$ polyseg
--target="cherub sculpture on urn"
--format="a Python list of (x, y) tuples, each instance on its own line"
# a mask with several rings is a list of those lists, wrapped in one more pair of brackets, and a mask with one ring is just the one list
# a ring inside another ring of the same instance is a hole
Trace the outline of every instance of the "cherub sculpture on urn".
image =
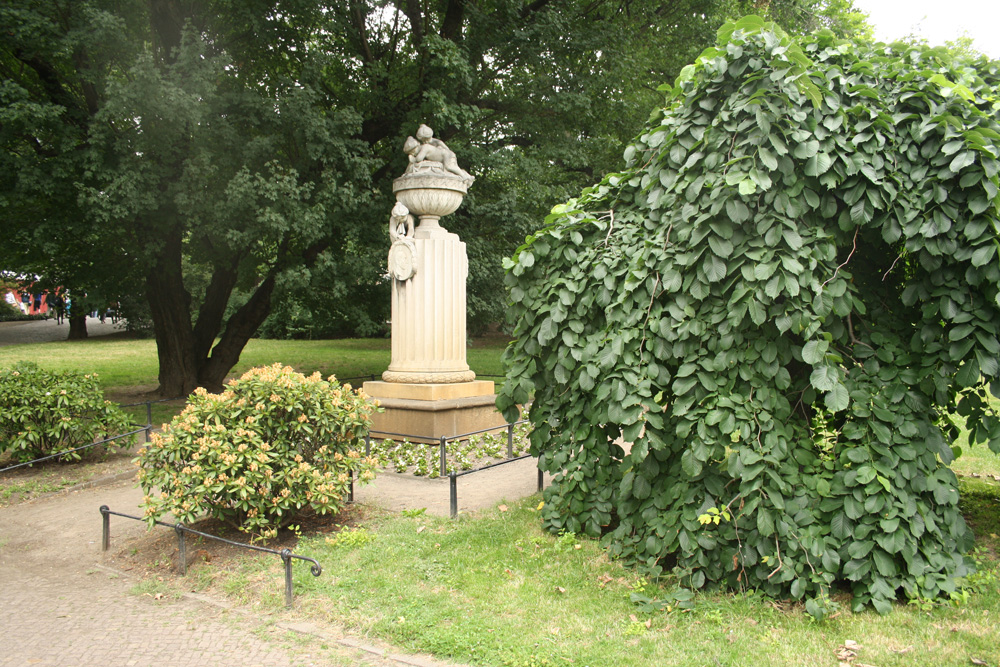
[(456, 211), (475, 178), (459, 167), (455, 154), (425, 125), (420, 125), (415, 137), (407, 137), (403, 148), (409, 157), (409, 167), (392, 185), (397, 201), (390, 214), (388, 267), (391, 280), (391, 361), (380, 382), (366, 382), (363, 389), (382, 404), (384, 412), (376, 416), (372, 431), (420, 436), (429, 441), (503, 424), (502, 416), (495, 410), (494, 382), (477, 381), (466, 360), (466, 289), (468, 262), (465, 243), (442, 226), (439, 219)]

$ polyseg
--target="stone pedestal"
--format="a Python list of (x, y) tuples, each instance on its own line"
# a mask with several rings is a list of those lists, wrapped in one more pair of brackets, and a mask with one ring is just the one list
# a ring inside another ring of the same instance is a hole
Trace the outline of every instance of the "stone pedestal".
[(417, 384), (407, 384), (375, 381), (363, 383), (365, 393), (377, 399), (385, 412), (373, 415), (372, 433), (374, 438), (392, 437), (382, 434), (391, 433), (409, 435), (411, 441), (435, 443), (442, 437), (450, 437), (506, 424), (505, 420), (495, 407), (494, 383), (490, 381), (477, 381), (457, 383)]

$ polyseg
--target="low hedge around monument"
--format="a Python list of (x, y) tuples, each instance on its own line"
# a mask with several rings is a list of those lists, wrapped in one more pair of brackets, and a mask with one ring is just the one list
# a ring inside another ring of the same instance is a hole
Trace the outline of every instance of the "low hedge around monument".
[[(674, 569), (688, 587), (754, 588), (772, 595), (807, 600), (814, 609), (841, 587), (853, 592), (854, 607), (889, 611), (893, 600), (948, 597), (961, 586), (973, 537), (959, 510), (956, 477), (949, 468), (960, 417), (978, 442), (1000, 452), (1000, 420), (987, 404), (987, 389), (1000, 395), (1000, 321), (998, 64), (984, 60), (971, 67), (938, 48), (841, 42), (825, 31), (796, 41), (755, 16), (721, 28), (718, 43), (684, 71), (625, 155), (628, 167), (556, 209), (505, 266), (517, 339), (505, 355), (509, 375), (498, 403), (509, 414), (531, 394), (532, 448), (555, 479), (545, 496), (544, 520), (550, 529), (603, 535), (612, 553), (657, 571)], [(633, 444), (629, 454), (613, 442), (620, 436)]]

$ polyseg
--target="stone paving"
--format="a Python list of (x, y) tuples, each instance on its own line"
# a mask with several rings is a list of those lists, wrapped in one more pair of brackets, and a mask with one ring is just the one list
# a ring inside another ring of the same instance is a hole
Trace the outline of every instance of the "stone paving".
[[(0, 509), (0, 667), (29, 665), (56, 666), (200, 666), (260, 665), (270, 667), (347, 665), (440, 667), (446, 663), (421, 656), (407, 655), (373, 641), (349, 636), (337, 627), (320, 627), (297, 618), (293, 610), (260, 616), (201, 595), (189, 594), (179, 597), (142, 593), (140, 579), (110, 567), (101, 552), (101, 505), (108, 505), (112, 510), (137, 515), (141, 494), (131, 473), (122, 473), (72, 489)], [(531, 458), (459, 479), (458, 496), (460, 512), (472, 511), (535, 493), (538, 473)], [(449, 507), (448, 479), (429, 480), (391, 474), (381, 475), (373, 485), (356, 489), (356, 500), (395, 510), (425, 508), (429, 514), (448, 515)], [(0, 345), (64, 339), (69, 327), (46, 322), (0, 323)], [(144, 535), (144, 523), (112, 517), (112, 548)], [(95, 320), (91, 335), (111, 334), (114, 329)]]
[[(40, 343), (66, 340), (69, 332), (69, 324), (65, 320), (61, 325), (56, 323), (55, 319), (9, 322), (0, 322), (0, 347), (17, 344), (34, 343)], [(115, 324), (108, 319), (102, 324), (98, 318), (88, 317), (87, 322), (88, 338), (110, 335), (121, 332), (122, 328)]]
[[(445, 664), (425, 657), (403, 654), (370, 641), (348, 636), (340, 628), (320, 627), (297, 619), (293, 610), (259, 617), (217, 600), (193, 594), (178, 598), (133, 591), (140, 580), (109, 566), (100, 549), (102, 504), (115, 511), (138, 516), (141, 494), (131, 473), (122, 473), (69, 490), (0, 509), (0, 667), (27, 665), (62, 666), (151, 665), (242, 665), (291, 666), (354, 665), (427, 667)], [(397, 510), (424, 508), (431, 514), (448, 515), (448, 479), (430, 480), (389, 473), (355, 492), (357, 500)], [(532, 459), (526, 459), (460, 479), (459, 504), (463, 513), (534, 493), (537, 475)], [(146, 529), (141, 522), (111, 517), (112, 552), (143, 536)]]
[[(258, 665), (271, 667), (325, 665), (442, 665), (428, 658), (398, 654), (390, 648), (347, 636), (337, 628), (320, 627), (297, 620), (293, 611), (259, 616), (204, 596), (191, 594), (181, 597), (143, 592), (138, 580), (105, 564), (100, 550), (101, 518), (98, 509), (103, 504), (125, 513), (138, 514), (137, 505), (141, 495), (133, 480), (119, 480), (85, 489), (46, 496), (0, 510), (0, 666), (42, 665), (46, 666), (169, 665), (186, 666)], [(112, 517), (112, 548), (144, 534), (144, 523)]]

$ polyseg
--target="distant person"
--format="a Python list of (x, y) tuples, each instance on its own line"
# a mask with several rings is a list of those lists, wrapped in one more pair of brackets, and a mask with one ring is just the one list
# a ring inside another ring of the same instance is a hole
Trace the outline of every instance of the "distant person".
[(25, 292), (21, 294), (21, 311), (26, 315), (30, 314), (31, 296), (29, 293)]
[(63, 298), (58, 294), (54, 294), (49, 296), (49, 302), (52, 308), (55, 312), (57, 325), (61, 325), (65, 314), (65, 306)]

